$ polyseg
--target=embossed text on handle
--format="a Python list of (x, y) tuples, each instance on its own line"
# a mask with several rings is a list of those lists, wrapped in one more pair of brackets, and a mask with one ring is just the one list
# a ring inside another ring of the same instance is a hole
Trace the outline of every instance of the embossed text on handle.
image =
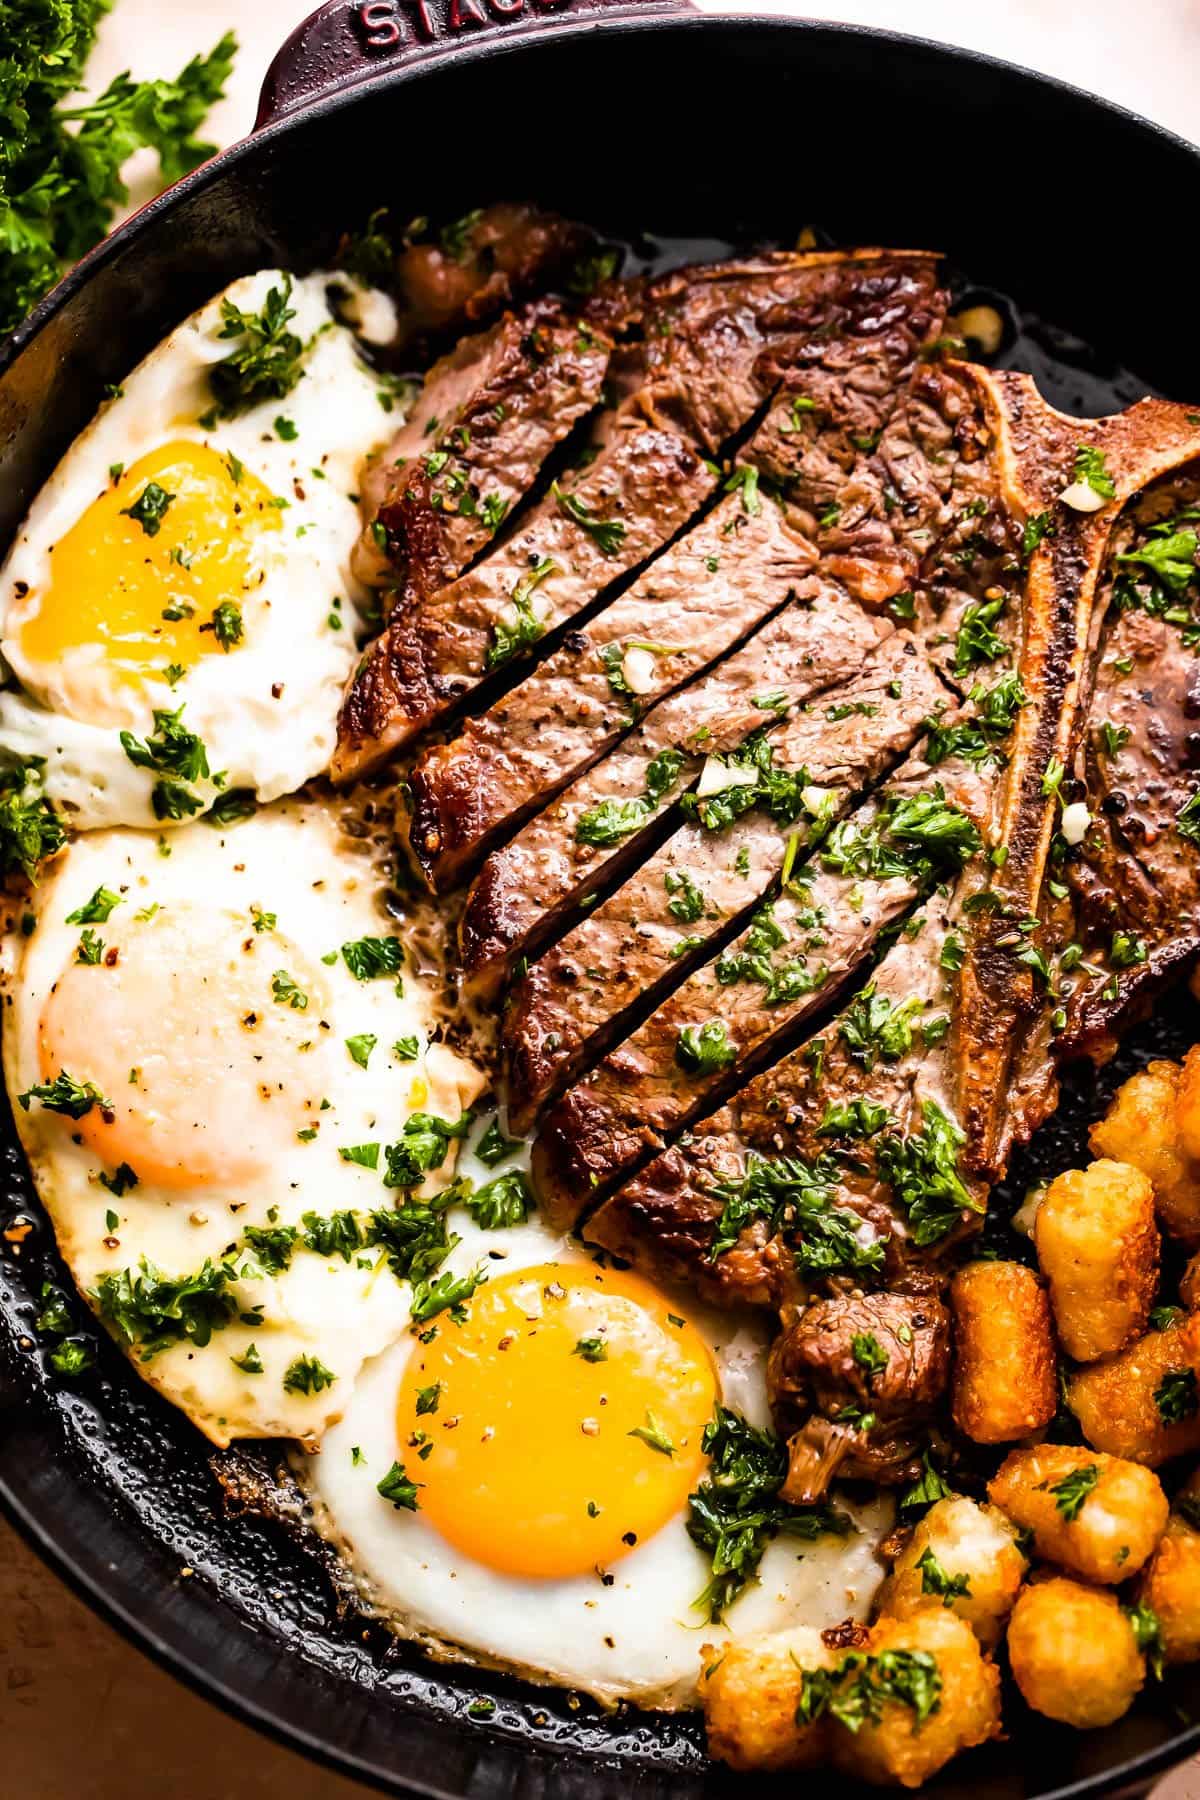
[(573, 0), (360, 0), (355, 10), (362, 41), (369, 50), (387, 52), (410, 40), (419, 43), (436, 42), (461, 31), (526, 16), (531, 17), (566, 9)]

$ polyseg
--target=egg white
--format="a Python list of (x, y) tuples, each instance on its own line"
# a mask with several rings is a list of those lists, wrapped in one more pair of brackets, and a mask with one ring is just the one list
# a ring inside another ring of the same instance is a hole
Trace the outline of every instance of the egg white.
[[(33, 935), (10, 940), (4, 1043), (5, 1075), (13, 1101), (42, 1079), (37, 1038), (47, 998), (75, 958), (81, 927), (64, 923), (102, 885), (123, 897), (99, 935), (113, 939), (130, 915), (157, 905), (161, 921), (200, 902), (238, 953), (243, 943), (261, 958), (264, 1009), (273, 1017), (266, 976), (280, 958), (271, 948), (275, 933), (254, 934), (252, 907), (277, 914), (277, 925), (321, 973), (322, 1002), (298, 1017), (312, 1026), (314, 1067), (303, 1072), (329, 1106), (302, 1121), (317, 1134), (304, 1142), (293, 1132), (262, 1178), (179, 1190), (146, 1180), (117, 1199), (99, 1182), (103, 1161), (75, 1136), (71, 1120), (33, 1104), (13, 1109), (38, 1190), (75, 1281), (86, 1295), (108, 1273), (137, 1268), (142, 1255), (173, 1277), (199, 1270), (207, 1257), (216, 1262), (248, 1225), (298, 1224), (303, 1213), (388, 1207), (400, 1197), (383, 1186), (379, 1172), (341, 1160), (338, 1147), (398, 1140), (406, 1117), (423, 1110), (454, 1121), (477, 1097), (484, 1079), (475, 1066), (429, 1037), (435, 1024), (432, 992), (407, 966), (400, 994), (393, 979), (356, 980), (339, 951), (343, 942), (405, 932), (379, 910), (379, 877), (362, 843), (342, 835), (334, 804), (287, 800), (221, 833), (198, 823), (175, 832), (162, 852), (154, 835), (117, 829), (75, 839), (33, 898)], [(343, 1409), (362, 1361), (393, 1340), (408, 1319), (409, 1288), (392, 1275), (378, 1249), (348, 1262), (304, 1250), (279, 1277), (237, 1283), (238, 1306), (263, 1308), (263, 1323), (219, 1329), (203, 1349), (181, 1342), (133, 1365), (219, 1445), (239, 1436), (290, 1436), (312, 1442)], [(337, 1376), (332, 1386), (314, 1395), (285, 1391), (281, 1376), (299, 1355), (315, 1356)], [(96, 998), (83, 1030), (104, 1033), (104, 966), (80, 971)], [(378, 1038), (365, 1069), (355, 1063), (344, 1042), (365, 1033)], [(249, 1376), (234, 1365), (253, 1341), (264, 1372)], [(419, 1041), (416, 1061), (398, 1060), (389, 1047), (412, 1035)], [(212, 993), (219, 1026), (225, 1028), (217, 982)], [(454, 1145), (438, 1180), (452, 1173)], [(230, 1015), (226, 1029), (235, 1037), (240, 1020)]]
[[(302, 378), (284, 399), (269, 399), (208, 429), (199, 422), (213, 404), (206, 375), (232, 348), (220, 335), (222, 298), (252, 313), (286, 277), (276, 269), (240, 278), (184, 322), (148, 355), (70, 448), (38, 495), (0, 573), (0, 651), (20, 686), (0, 692), (0, 749), (22, 758), (46, 758), (45, 791), (78, 828), (157, 824), (150, 800), (155, 776), (129, 762), (118, 736), (122, 727), (143, 738), (153, 729), (153, 710), (185, 708), (184, 724), (205, 742), (211, 770), (268, 800), (295, 789), (329, 765), (341, 692), (354, 663), (364, 591), (350, 572), (350, 555), (359, 527), (355, 496), (362, 461), (398, 423), (393, 398), (359, 353), (354, 332), (332, 318), (326, 298), (331, 282), (344, 289), (344, 279), (319, 272), (293, 281), (289, 329), (308, 344)], [(109, 485), (112, 465), (130, 466), (157, 446), (183, 439), (235, 456), (286, 504), (280, 530), (261, 534), (254, 549), (265, 576), (246, 614), (245, 638), (227, 654), (202, 656), (173, 687), (159, 674), (137, 683), (115, 681), (99, 647), (85, 647), (49, 662), (30, 663), (19, 640), (19, 625), (50, 583), (50, 549)], [(280, 438), (273, 422), (282, 415), (296, 427), (293, 440)], [(208, 803), (218, 790), (202, 783), (197, 792)], [(370, 310), (371, 296), (359, 294), (360, 310)]]
[[(859, 1527), (854, 1536), (803, 1543), (780, 1537), (767, 1547), (758, 1581), (738, 1598), (725, 1624), (715, 1625), (691, 1605), (712, 1574), (680, 1514), (606, 1570), (566, 1579), (524, 1579), (486, 1567), (451, 1544), (418, 1511), (397, 1510), (375, 1488), (401, 1452), (397, 1442), (397, 1395), (415, 1339), (408, 1333), (363, 1367), (342, 1418), (324, 1437), (319, 1456), (296, 1460), (297, 1477), (311, 1497), (316, 1528), (335, 1548), (365, 1604), (403, 1637), (416, 1639), (434, 1655), (502, 1669), (587, 1692), (607, 1704), (623, 1698), (670, 1710), (695, 1705), (701, 1645), (803, 1622), (821, 1628), (866, 1614), (883, 1574), (875, 1548), (892, 1520), (889, 1500), (845, 1508)], [(765, 1381), (767, 1333), (757, 1316), (710, 1312), (685, 1295), (671, 1301), (707, 1341), (718, 1369), (721, 1401), (760, 1427), (771, 1423)], [(497, 1274), (541, 1263), (587, 1264), (587, 1253), (533, 1219), (520, 1227), (482, 1235), (468, 1226), (445, 1266), (461, 1276), (481, 1263)], [(538, 1476), (553, 1483), (552, 1460)]]

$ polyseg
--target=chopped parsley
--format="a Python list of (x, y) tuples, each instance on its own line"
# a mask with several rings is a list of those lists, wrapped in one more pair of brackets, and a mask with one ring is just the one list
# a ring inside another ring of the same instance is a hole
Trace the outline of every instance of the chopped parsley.
[(598, 1336), (579, 1338), (571, 1353), (590, 1363), (595, 1363), (607, 1360), (608, 1350), (603, 1338)]
[(959, 680), (980, 663), (996, 661), (1008, 653), (1009, 646), (993, 628), (996, 620), (1002, 615), (1006, 602), (1006, 595), (990, 601), (971, 603), (964, 609), (956, 637), (953, 673)]
[(1155, 1404), (1160, 1418), (1165, 1427), (1180, 1424), (1195, 1416), (1200, 1408), (1200, 1392), (1195, 1371), (1189, 1368), (1166, 1373), (1154, 1393)]
[(247, 313), (226, 297), (222, 298), (220, 338), (236, 345), (223, 359), (209, 367), (209, 385), (215, 401), (215, 416), (233, 417), (265, 399), (282, 399), (294, 389), (303, 373), (304, 344), (288, 327), (296, 312), (289, 304), (293, 289), (292, 276), (285, 274), (280, 285), (271, 287), (258, 313)]
[(744, 1228), (762, 1219), (774, 1231), (785, 1231), (800, 1240), (792, 1249), (797, 1268), (803, 1274), (878, 1273), (884, 1264), (886, 1238), (863, 1241), (861, 1218), (849, 1208), (835, 1204), (839, 1166), (833, 1158), (823, 1156), (810, 1163), (794, 1157), (763, 1158), (751, 1152), (741, 1178), (727, 1178), (713, 1185), (712, 1192), (724, 1205), (708, 1258), (712, 1262), (736, 1245)]
[(347, 967), (356, 980), (364, 981), (399, 973), (403, 964), (403, 947), (398, 937), (366, 937), (341, 945), (341, 953)]
[(153, 538), (159, 534), (165, 515), (177, 496), (165, 489), (158, 483), (150, 480), (130, 507), (121, 509), (121, 516), (127, 516), (140, 525), (145, 536)]
[(609, 799), (585, 811), (576, 822), (575, 835), (577, 841), (598, 848), (612, 847), (640, 829), (655, 813), (677, 782), (684, 763), (684, 756), (677, 750), (668, 748), (661, 751), (647, 764), (643, 794), (629, 799)]
[(68, 915), (65, 922), (70, 925), (90, 925), (106, 922), (115, 908), (121, 903), (121, 896), (100, 885), (88, 901)]
[(848, 1535), (854, 1528), (849, 1518), (827, 1506), (797, 1507), (780, 1500), (779, 1493), (788, 1471), (786, 1444), (771, 1431), (756, 1429), (734, 1412), (719, 1404), (703, 1435), (702, 1448), (710, 1460), (706, 1474), (689, 1498), (688, 1533), (711, 1560), (711, 1579), (692, 1605), (712, 1623), (720, 1622), (746, 1586), (754, 1582), (767, 1544), (779, 1534), (810, 1543), (827, 1534)]
[(827, 1712), (854, 1734), (865, 1724), (879, 1725), (887, 1702), (908, 1706), (914, 1714), (916, 1730), (941, 1706), (942, 1680), (936, 1656), (926, 1651), (889, 1650), (873, 1654), (850, 1652), (835, 1670), (804, 1670), (801, 1701), (797, 1711), (797, 1723), (809, 1724)]
[(336, 1375), (315, 1357), (302, 1355), (290, 1364), (283, 1377), (284, 1391), (312, 1395), (320, 1392), (331, 1386), (336, 1380)]
[(37, 1100), (45, 1110), (64, 1115), (75, 1120), (83, 1118), (96, 1106), (106, 1110), (110, 1104), (101, 1092), (90, 1082), (79, 1082), (63, 1069), (51, 1082), (36, 1083), (18, 1097), (19, 1105), (28, 1113), (32, 1099)]
[(272, 995), (277, 1004), (285, 1004), (293, 1010), (304, 1011), (308, 1007), (309, 999), (286, 970), (280, 969), (273, 973), (271, 983)]
[(913, 1243), (920, 1248), (939, 1242), (957, 1225), (964, 1210), (983, 1212), (984, 1203), (973, 1197), (961, 1179), (958, 1168), (958, 1151), (966, 1136), (932, 1099), (922, 1102), (922, 1130), (906, 1137), (888, 1131), (877, 1141), (876, 1158), (880, 1176), (891, 1186), (894, 1199), (907, 1215)]
[(397, 1509), (412, 1511), (419, 1510), (417, 1497), (420, 1485), (413, 1482), (407, 1475), (404, 1466), (398, 1462), (393, 1462), (392, 1466), (377, 1484), (377, 1492)]
[(626, 526), (619, 520), (602, 520), (592, 513), (576, 495), (563, 492), (558, 482), (553, 482), (550, 492), (563, 513), (587, 533), (603, 556), (613, 556), (620, 551), (626, 537)]
[(363, 1033), (345, 1039), (345, 1046), (353, 1062), (361, 1068), (367, 1069), (371, 1055), (378, 1042), (376, 1034)]
[(386, 1170), (383, 1184), (388, 1187), (410, 1188), (420, 1185), (428, 1173), (442, 1167), (451, 1141), (465, 1138), (470, 1128), (471, 1113), (465, 1113), (456, 1121), (452, 1122), (433, 1114), (417, 1112), (404, 1123), (400, 1141), (385, 1147)]
[(183, 705), (174, 711), (153, 709), (154, 731), (143, 742), (127, 729), (120, 732), (120, 743), (131, 765), (161, 776), (152, 791), (152, 804), (156, 819), (180, 819), (201, 811), (202, 803), (191, 791), (193, 784), (211, 778), (205, 743), (182, 723)]
[(1104, 453), (1098, 449), (1080, 444), (1077, 449), (1072, 475), (1073, 483), (1087, 485), (1095, 493), (1105, 499), (1112, 499), (1115, 495), (1115, 483), (1108, 469)]
[(512, 615), (510, 619), (498, 618), (493, 628), (492, 641), (485, 655), (485, 669), (489, 672), (504, 665), (520, 651), (539, 641), (547, 629), (533, 610), (532, 593), (550, 574), (560, 572), (551, 557), (542, 557), (514, 587), (511, 597)]
[(957, 1597), (970, 1597), (971, 1591), (969, 1577), (962, 1574), (949, 1574), (935, 1554), (931, 1546), (926, 1547), (915, 1566), (922, 1572), (922, 1594), (941, 1597), (945, 1608), (950, 1608)]
[(224, 652), (228, 653), (244, 636), (243, 614), (239, 605), (232, 601), (222, 601), (214, 610), (210, 621), (200, 627), (201, 632), (212, 631)]
[(520, 1140), (507, 1139), (499, 1128), (498, 1120), (493, 1119), (488, 1126), (474, 1147), (474, 1154), (486, 1167), (492, 1167), (517, 1152), (521, 1148)]
[(1085, 1464), (1071, 1471), (1055, 1484), (1045, 1483), (1039, 1484), (1042, 1490), (1050, 1493), (1055, 1497), (1057, 1509), (1068, 1523), (1075, 1522), (1085, 1501), (1095, 1488), (1100, 1478), (1100, 1469), (1098, 1464)]
[(1166, 1647), (1161, 1621), (1157, 1613), (1146, 1602), (1140, 1601), (1135, 1604), (1123, 1608), (1133, 1633), (1137, 1649), (1146, 1656), (1148, 1666), (1153, 1676), (1159, 1680), (1163, 1678)]
[(725, 1023), (722, 1019), (713, 1018), (700, 1025), (688, 1025), (679, 1030), (675, 1055), (677, 1064), (690, 1073), (704, 1075), (714, 1074), (732, 1065), (738, 1055), (738, 1046), (728, 1035)]
[(637, 1438), (652, 1449), (668, 1457), (674, 1457), (676, 1447), (656, 1415), (647, 1409), (644, 1424), (630, 1430), (627, 1435)]
[(170, 1277), (143, 1255), (137, 1272), (127, 1269), (103, 1276), (92, 1294), (101, 1316), (127, 1345), (140, 1345), (144, 1361), (172, 1344), (186, 1340), (200, 1349), (208, 1344), (214, 1331), (235, 1320), (238, 1309), (228, 1284), (237, 1278), (238, 1270), (229, 1260), (215, 1264), (208, 1258), (196, 1273), (179, 1277)]
[(492, 1230), (512, 1227), (524, 1223), (533, 1207), (533, 1198), (525, 1174), (515, 1169), (503, 1173), (466, 1195), (465, 1204), (472, 1218), (483, 1229)]
[(41, 758), (0, 769), (0, 877), (19, 872), (32, 882), (36, 880), (40, 865), (59, 850), (66, 843), (66, 833), (61, 820), (42, 791), (45, 764)]

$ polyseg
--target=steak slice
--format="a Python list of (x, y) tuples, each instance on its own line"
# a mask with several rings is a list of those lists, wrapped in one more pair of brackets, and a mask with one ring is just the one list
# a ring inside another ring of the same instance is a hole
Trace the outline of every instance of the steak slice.
[(880, 354), (909, 357), (942, 313), (931, 258), (918, 253), (864, 252), (770, 257), (679, 272), (647, 288), (640, 380), (613, 412), (597, 459), (543, 501), (519, 532), (452, 590), (403, 595), (386, 630), (352, 682), (342, 709), (335, 772), (342, 779), (399, 747), (511, 658), (546, 636), (670, 540), (718, 483), (703, 461), (746, 425), (777, 382), (764, 353), (783, 348), (793, 363), (818, 360), (831, 339), (856, 333)]
[[(1102, 582), (1111, 535), (1132, 496), (1200, 451), (1200, 432), (1187, 409), (1151, 399), (1099, 422), (1071, 420), (1047, 407), (1028, 378), (1009, 374), (985, 378), (1001, 426), (998, 460), (1014, 514), (1045, 523), (1046, 534), (1032, 555), (1019, 613), (1023, 678), (1030, 702), (1019, 719), (1012, 765), (997, 798), (997, 837), (1008, 857), (990, 879), (990, 908), (976, 920), (963, 971), (962, 1017), (971, 1023), (960, 1065), (958, 1115), (966, 1133), (968, 1164), (992, 1180), (1000, 1175), (1016, 1136), (1026, 1137), (1047, 1114), (1054, 1099), (1053, 1063), (1043, 1055), (1037, 1076), (1031, 1070), (1030, 1048), (1056, 1034), (1060, 1021), (1054, 960), (1061, 917), (1051, 917), (1059, 902), (1043, 885), (1063, 803), (1070, 799), (1061, 778), (1073, 767), (1091, 695), (1093, 662), (1106, 600)], [(1098, 457), (1111, 491), (1098, 510), (1082, 514), (1063, 502), (1082, 457)]]
[[(671, 837), (606, 902), (589, 912), (570, 934), (532, 966), (513, 990), (502, 1033), (510, 1127), (523, 1132), (546, 1099), (580, 1074), (615, 1036), (633, 1006), (645, 1011), (687, 975), (714, 940), (727, 940), (769, 890), (784, 864), (807, 841), (817, 841), (865, 788), (907, 750), (946, 695), (930, 666), (905, 634), (894, 634), (861, 672), (765, 735), (760, 729), (728, 762), (714, 756), (705, 766), (698, 792), (683, 801), (687, 814)], [(715, 1010), (727, 1013), (738, 997), (722, 993)], [(644, 1093), (648, 1124), (654, 1113), (652, 1092)]]
[[(954, 971), (943, 964), (944, 946), (957, 938), (951, 894), (938, 889), (877, 965), (870, 980), (821, 1034), (760, 1074), (603, 1202), (584, 1227), (587, 1238), (662, 1280), (690, 1282), (715, 1305), (804, 1303), (815, 1284), (838, 1277), (899, 1280), (905, 1272), (907, 1223), (895, 1213), (875, 1163), (882, 1134), (902, 1135), (920, 1109), (914, 1097), (919, 1078), (932, 1078), (928, 1092), (938, 1100)], [(933, 1023), (932, 1046), (921, 1028)]]
[[(636, 722), (637, 710), (695, 676), (787, 601), (813, 564), (812, 548), (775, 503), (758, 501), (752, 514), (739, 495), (731, 495), (683, 539), (657, 559), (628, 592), (610, 604), (586, 629), (570, 632), (562, 648), (451, 743), (427, 749), (412, 770), (408, 840), (414, 856), (438, 892), (453, 887), (499, 832), (519, 827), (533, 810), (596, 761)], [(636, 676), (636, 697), (628, 678), (640, 645), (645, 666)]]
[(508, 844), (490, 855), (467, 896), (460, 932), (464, 970), (475, 994), (493, 995), (511, 964), (547, 941), (587, 899), (606, 888), (671, 825), (658, 809), (696, 780), (708, 753), (731, 751), (766, 722), (852, 675), (892, 628), (849, 601), (844, 591), (809, 575), (797, 583), (793, 602), (706, 676), (655, 706), (606, 758), (572, 784)]
[(430, 368), (410, 415), (382, 454), (367, 464), (361, 486), (362, 534), (351, 559), (355, 574), (369, 585), (396, 589), (400, 596), (424, 599), (458, 574), (493, 537), (502, 520), (534, 480), (547, 455), (599, 398), (613, 348), (606, 338), (581, 328), (554, 300), (540, 299), (505, 317), (485, 333), (465, 339)]
[[(428, 750), (413, 769), (410, 847), (435, 889), (453, 887), (501, 833), (511, 833), (533, 809), (613, 745), (645, 706), (686, 679), (783, 600), (779, 589), (815, 560), (814, 537), (827, 517), (825, 470), (839, 468), (847, 492), (866, 453), (855, 446), (875, 442), (920, 347), (910, 331), (901, 337), (886, 316), (870, 334), (852, 313), (814, 344), (804, 336), (775, 347), (771, 366), (787, 372), (786, 406), (774, 405), (725, 486), (733, 490), (709, 517), (655, 562), (632, 587), (599, 613), (486, 714), (468, 722), (456, 741)], [(864, 477), (862, 497), (840, 529), (843, 543), (869, 551), (875, 531), (871, 507), (883, 518), (883, 495)], [(535, 601), (548, 628), (562, 615), (553, 571)], [(787, 515), (776, 511), (758, 488), (764, 466), (786, 487)], [(867, 598), (878, 605), (902, 584), (875, 573)], [(927, 316), (919, 290), (917, 317)]]
[[(558, 1220), (575, 1214), (712, 1105), (716, 1092), (796, 1039), (804, 1023), (831, 1004), (835, 996), (935, 880), (947, 877), (981, 846), (981, 835), (968, 809), (972, 801), (986, 820), (987, 785), (970, 766), (947, 764), (935, 777), (918, 758), (903, 778), (873, 799), (787, 883), (782, 894), (759, 908), (748, 927), (717, 959), (697, 969), (630, 1037), (548, 1111), (534, 1147), (534, 1171), (541, 1203)], [(777, 833), (777, 871), (785, 852)]]

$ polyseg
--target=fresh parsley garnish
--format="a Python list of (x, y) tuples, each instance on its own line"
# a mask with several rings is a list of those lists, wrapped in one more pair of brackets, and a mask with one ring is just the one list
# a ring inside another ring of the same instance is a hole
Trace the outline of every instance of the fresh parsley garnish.
[(1055, 1484), (1046, 1483), (1038, 1484), (1041, 1488), (1055, 1496), (1057, 1509), (1068, 1524), (1075, 1521), (1085, 1501), (1097, 1485), (1100, 1475), (1099, 1464), (1086, 1464), (1072, 1470)]
[(546, 627), (533, 610), (532, 593), (550, 575), (559, 571), (552, 558), (542, 557), (514, 588), (511, 597), (511, 617), (498, 619), (493, 628), (492, 641), (485, 655), (485, 670), (491, 671), (504, 665), (522, 650), (539, 641), (545, 634)]
[(280, 285), (270, 287), (259, 312), (248, 313), (226, 297), (222, 298), (220, 339), (233, 342), (235, 347), (221, 360), (209, 368), (209, 384), (219, 417), (233, 417), (265, 399), (282, 399), (295, 388), (303, 373), (304, 343), (288, 326), (295, 316), (295, 309), (289, 304), (293, 289), (292, 276), (285, 274)]
[(710, 1459), (708, 1470), (689, 1500), (688, 1533), (711, 1560), (711, 1579), (692, 1605), (712, 1622), (720, 1622), (746, 1586), (756, 1580), (758, 1568), (769, 1541), (781, 1534), (809, 1543), (828, 1533), (845, 1536), (855, 1529), (848, 1517), (827, 1506), (794, 1507), (778, 1499), (789, 1466), (785, 1443), (772, 1432), (755, 1428), (731, 1410), (719, 1405), (703, 1436), (702, 1449)]
[(44, 1109), (78, 1120), (87, 1115), (95, 1105), (107, 1109), (110, 1103), (92, 1082), (79, 1082), (63, 1069), (51, 1082), (37, 1083), (17, 1097), (23, 1110), (29, 1111), (31, 1101), (36, 1099)]

